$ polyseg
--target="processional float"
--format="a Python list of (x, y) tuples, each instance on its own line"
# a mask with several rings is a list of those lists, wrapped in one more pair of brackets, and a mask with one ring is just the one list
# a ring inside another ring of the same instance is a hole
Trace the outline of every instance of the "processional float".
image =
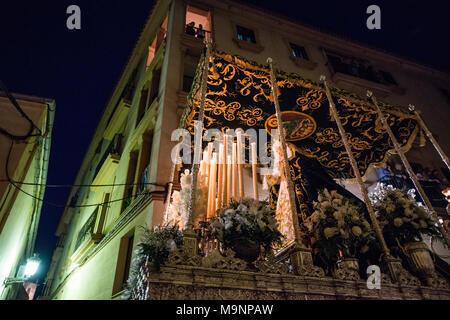
[[(207, 39), (203, 57), (199, 64), (201, 68), (197, 78), (201, 79), (197, 92), (191, 91), (189, 99), (195, 100), (194, 95), (200, 93), (198, 108), (191, 106), (191, 116), (198, 114), (196, 119), (190, 118), (194, 132), (194, 157), (191, 169), (191, 182), (184, 237), (184, 253), (191, 255), (197, 255), (198, 250), (197, 235), (194, 231), (194, 209), (199, 173), (211, 172), (208, 189), (208, 203), (206, 217), (209, 218), (214, 215), (216, 209), (229, 203), (230, 197), (237, 197), (237, 185), (239, 181), (239, 198), (244, 197), (243, 190), (242, 165), (229, 167), (230, 163), (235, 163), (241, 152), (241, 135), (238, 131), (237, 143), (225, 134), (223, 143), (216, 154), (211, 157), (211, 150), (205, 150), (204, 158), (211, 160), (215, 169), (210, 171), (207, 163), (201, 161), (202, 139), (205, 117), (205, 106), (214, 103), (207, 94), (208, 79), (217, 80), (218, 68), (223, 68), (223, 63), (229, 58), (234, 61), (231, 55), (223, 54), (220, 62), (214, 59), (213, 45), (211, 39)], [(331, 132), (333, 145), (344, 146), (346, 156), (351, 166), (351, 172), (359, 185), (372, 225), (382, 249), (384, 262), (393, 280), (397, 281), (401, 264), (400, 260), (392, 257), (378, 222), (360, 171), (367, 169), (371, 163), (365, 162), (361, 168), (362, 154), (358, 148), (358, 160), (352, 147), (358, 140), (349, 141), (350, 134), (344, 128), (343, 119), (347, 124), (351, 117), (346, 110), (353, 108), (362, 114), (367, 110), (340, 97), (334, 97), (325, 77), (321, 75), (322, 86), (299, 79), (295, 80), (306, 88), (314, 88), (307, 92), (318, 99), (304, 108), (309, 109), (319, 108), (322, 101), (328, 100), (330, 120), (335, 122), (339, 133)], [(284, 163), (284, 174), (287, 182), (294, 235), (294, 242), (279, 252), (288, 252), (295, 273), (299, 275), (322, 276), (324, 271), (314, 265), (311, 250), (302, 239), (299, 221), (304, 213), (297, 212), (298, 186), (294, 186), (290, 164), (287, 152), (286, 134), (283, 125), (282, 113), (278, 97), (280, 93), (279, 84), (286, 90), (292, 83), (278, 79), (274, 68), (272, 58), (267, 58), (268, 66), (255, 67), (255, 77), (262, 75), (258, 72), (270, 74), (264, 78), (264, 84), (270, 87), (270, 92), (265, 92), (260, 85), (256, 86), (260, 92), (256, 95), (273, 102), (278, 136), (282, 147), (281, 158)], [(407, 120), (399, 116), (397, 123), (401, 126), (405, 120), (411, 135), (403, 138), (401, 146), (386, 119), (386, 107), (383, 111), (372, 92), (368, 91), (367, 95), (373, 103), (369, 105), (371, 116), (361, 116), (358, 121), (380, 121), (382, 126), (373, 131), (381, 135), (387, 132), (386, 143), (390, 141), (401, 160), (420, 195), (439, 225), (440, 230), (446, 241), (450, 243), (446, 229), (439, 220), (435, 211), (412, 169), (405, 155), (402, 147), (412, 142), (418, 129), (413, 121), (417, 122), (438, 152), (445, 164), (449, 166), (448, 158), (430, 132), (417, 111), (410, 106), (415, 115), (408, 115)], [(255, 144), (250, 143), (254, 198), (258, 199), (258, 191), (256, 179), (257, 158)], [(251, 75), (239, 82), (245, 87), (254, 80)], [(309, 155), (322, 161), (326, 156), (314, 153), (314, 150), (309, 150)], [(336, 102), (347, 107), (343, 115), (337, 108)], [(384, 159), (387, 150), (381, 149), (378, 160)], [(227, 106), (223, 102), (221, 112), (225, 115)], [(229, 145), (232, 145), (232, 155), (228, 155)], [(236, 112), (236, 106), (231, 106), (229, 111)], [(235, 64), (247, 64), (243, 59)], [(220, 96), (221, 92), (214, 92), (213, 95)], [(209, 69), (213, 70), (213, 75), (209, 74)], [(369, 136), (369, 132), (369, 128), (364, 132)], [(338, 154), (343, 157), (344, 151)], [(388, 112), (388, 117), (393, 115)]]

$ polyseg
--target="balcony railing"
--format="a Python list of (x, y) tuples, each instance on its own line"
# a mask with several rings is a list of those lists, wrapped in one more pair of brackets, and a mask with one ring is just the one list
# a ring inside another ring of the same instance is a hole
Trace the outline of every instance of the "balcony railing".
[(339, 57), (333, 54), (327, 54), (328, 60), (335, 74), (336, 73), (341, 73), (363, 79), (373, 82), (389, 86), (396, 86), (397, 84), (395, 80), (392, 75), (388, 72), (383, 71), (374, 69), (371, 65), (363, 61), (358, 61), (354, 59), (343, 57)]
[(185, 31), (186, 34), (197, 38), (200, 39), (210, 39), (212, 34), (211, 31), (203, 29), (199, 29), (198, 27), (190, 27), (186, 26)]
[(149, 180), (150, 166), (149, 164), (143, 171), (139, 179), (139, 181), (137, 193), (140, 194), (146, 190), (148, 185)]
[(80, 247), (83, 242), (89, 238), (90, 238), (94, 231), (94, 228), (98, 211), (98, 206), (85, 223), (78, 233), (78, 234), (74, 250), (75, 251)]

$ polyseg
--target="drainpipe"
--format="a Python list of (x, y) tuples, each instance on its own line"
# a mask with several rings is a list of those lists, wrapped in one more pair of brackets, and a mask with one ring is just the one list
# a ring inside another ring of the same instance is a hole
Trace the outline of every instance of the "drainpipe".
[[(55, 102), (47, 102), (47, 120), (46, 131), (43, 137), (43, 159), (41, 176), (39, 192), (36, 198), (42, 199), (44, 198), (45, 190), (46, 190), (45, 186), (47, 181), (48, 167), (49, 161), (52, 132), (54, 119), (55, 107)], [(32, 232), (32, 239), (30, 243), (29, 251), (27, 253), (27, 257), (32, 255), (34, 251), (36, 237), (40, 218), (42, 207), (43, 202), (39, 200), (36, 215), (35, 222)]]

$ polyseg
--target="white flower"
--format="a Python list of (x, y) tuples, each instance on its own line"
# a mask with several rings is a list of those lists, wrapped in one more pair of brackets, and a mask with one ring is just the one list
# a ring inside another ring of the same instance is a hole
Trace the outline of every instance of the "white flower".
[(352, 233), (356, 236), (360, 236), (362, 233), (362, 231), (360, 227), (358, 226), (353, 226), (351, 230), (352, 230)]
[(394, 225), (397, 227), (399, 227), (403, 225), (403, 220), (400, 218), (395, 218), (394, 221)]
[(334, 236), (335, 235), (339, 233), (337, 232), (339, 232), (337, 228), (333, 227), (334, 228), (325, 228), (324, 230), (324, 234), (327, 240), (328, 238), (329, 240), (329, 238)]
[(338, 220), (342, 220), (342, 215), (339, 211), (335, 211), (333, 214), (333, 216), (336, 220), (340, 221)]
[(169, 251), (172, 252), (176, 250), (177, 246), (174, 240), (172, 239), (169, 241), (168, 241), (166, 246)]

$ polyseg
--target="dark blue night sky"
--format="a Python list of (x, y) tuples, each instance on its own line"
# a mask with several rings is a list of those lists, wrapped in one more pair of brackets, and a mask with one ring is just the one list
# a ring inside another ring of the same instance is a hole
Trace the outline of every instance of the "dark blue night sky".
[[(14, 92), (56, 99), (56, 113), (52, 141), (48, 178), (47, 184), (69, 184), (73, 182), (102, 111), (114, 87), (153, 6), (153, 1), (98, 0), (84, 1), (43, 1), (1, 0), (0, 5), (0, 79)], [(364, 1), (360, 0), (346, 1), (267, 1), (247, 0), (246, 2), (261, 6), (313, 26), (363, 42), (390, 52), (432, 65), (440, 69), (450, 70), (450, 44), (448, 18), (442, 1)], [(37, 239), (36, 250), (44, 260), (37, 276), (43, 282), (56, 243), (55, 230), (63, 210), (44, 204)], [(371, 31), (366, 28), (366, 7), (371, 4), (380, 5), (382, 14), (382, 30)], [(81, 31), (66, 29), (66, 7), (75, 3), (81, 7)], [(64, 205), (69, 192), (69, 188), (47, 188), (44, 200)], [(6, 155), (0, 155), (2, 166)]]

